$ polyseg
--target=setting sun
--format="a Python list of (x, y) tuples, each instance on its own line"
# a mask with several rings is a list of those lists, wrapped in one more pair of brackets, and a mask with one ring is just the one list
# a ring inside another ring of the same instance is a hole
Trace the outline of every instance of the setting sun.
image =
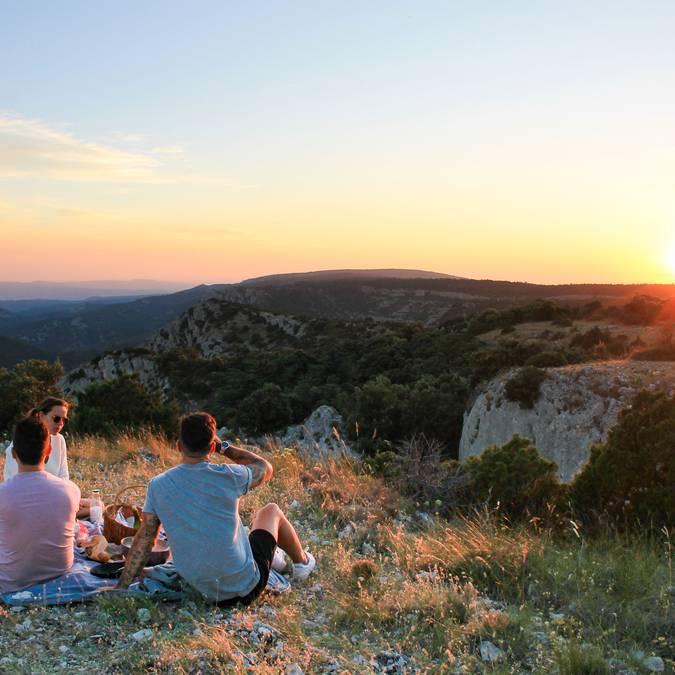
[(667, 248), (665, 258), (666, 263), (669, 270), (675, 275), (675, 244), (673, 244)]

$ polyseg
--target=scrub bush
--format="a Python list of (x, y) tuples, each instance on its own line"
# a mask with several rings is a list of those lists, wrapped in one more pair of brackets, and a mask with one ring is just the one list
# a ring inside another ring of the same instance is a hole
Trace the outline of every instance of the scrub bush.
[(62, 397), (57, 384), (64, 374), (63, 367), (59, 361), (51, 363), (43, 360), (30, 359), (17, 364), (10, 370), (0, 367), (0, 433), (9, 433), (16, 422), (43, 399), (48, 396)]
[(279, 386), (271, 383), (267, 383), (244, 398), (238, 409), (237, 418), (239, 424), (244, 430), (254, 433), (263, 433), (276, 431), (281, 429), (290, 423), (292, 413), (289, 401)]
[(491, 507), (499, 506), (500, 511), (510, 519), (520, 519), (532, 516), (545, 517), (560, 500), (564, 493), (564, 487), (560, 485), (555, 462), (542, 458), (533, 443), (528, 439), (515, 435), (505, 445), (488, 447), (479, 457), (469, 457), (464, 466), (471, 477), (471, 483), (468, 489), (471, 499), (478, 504), (486, 504)]
[(604, 518), (623, 528), (642, 526), (657, 530), (664, 527), (675, 528), (675, 397), (668, 397), (665, 393), (642, 391), (636, 395), (631, 406), (621, 411), (617, 423), (610, 431), (606, 441), (593, 446), (589, 460), (572, 484), (572, 502), (581, 517), (587, 520), (597, 517)]
[(112, 380), (93, 384), (79, 397), (76, 413), (73, 418), (72, 431), (78, 434), (99, 434), (108, 438), (129, 430), (144, 428), (160, 430), (170, 438), (176, 437), (178, 429), (179, 407), (175, 402), (164, 402), (157, 393), (147, 391), (136, 375), (126, 375)]
[(547, 377), (546, 372), (540, 368), (531, 365), (520, 369), (505, 385), (505, 393), (508, 400), (519, 403), (520, 407), (524, 409), (529, 409), (533, 408), (540, 395), (540, 388), (542, 383)]

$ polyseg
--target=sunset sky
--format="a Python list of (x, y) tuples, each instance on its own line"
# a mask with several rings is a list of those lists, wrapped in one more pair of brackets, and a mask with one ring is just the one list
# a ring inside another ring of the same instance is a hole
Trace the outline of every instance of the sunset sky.
[(417, 268), (470, 277), (546, 282), (675, 282), (675, 5), (671, 2), (397, 2), (393, 1), (289, 2), (260, 1), (118, 2), (5, 3), (0, 24), (3, 64), (0, 81), (0, 281), (152, 278), (189, 284), (233, 281), (264, 274), (338, 268)]

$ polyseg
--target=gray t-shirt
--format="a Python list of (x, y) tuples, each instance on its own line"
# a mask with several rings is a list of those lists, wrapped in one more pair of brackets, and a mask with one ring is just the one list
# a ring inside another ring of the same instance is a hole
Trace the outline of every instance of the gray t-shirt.
[(197, 464), (181, 464), (153, 478), (148, 485), (144, 511), (155, 514), (164, 525), (176, 569), (181, 577), (210, 600), (217, 601), (247, 595), (259, 581), (259, 571), (254, 561), (248, 539), (239, 515), (239, 498), (249, 490), (252, 476), (250, 468), (241, 465), (213, 464), (205, 461)]

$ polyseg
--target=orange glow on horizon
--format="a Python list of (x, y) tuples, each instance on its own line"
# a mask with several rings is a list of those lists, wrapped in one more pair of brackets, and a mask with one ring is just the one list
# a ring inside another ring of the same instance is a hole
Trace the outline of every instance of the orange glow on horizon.
[(665, 260), (669, 270), (673, 275), (675, 282), (675, 243), (672, 243), (666, 252)]

